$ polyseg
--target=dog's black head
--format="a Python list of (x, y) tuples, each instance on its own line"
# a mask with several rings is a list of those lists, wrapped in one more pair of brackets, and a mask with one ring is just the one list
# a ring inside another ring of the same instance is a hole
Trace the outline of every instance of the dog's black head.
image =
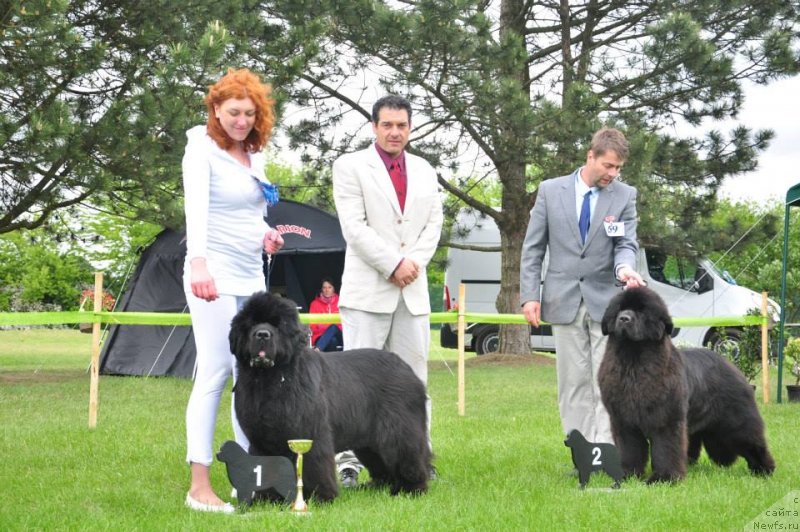
[(300, 323), (295, 303), (291, 300), (263, 292), (259, 292), (252, 295), (232, 320), (229, 336), (230, 347), (232, 352), (242, 366), (258, 368), (270, 368), (278, 364), (287, 362), (297, 353), (301, 352), (308, 344), (308, 336), (306, 328)]
[(634, 341), (659, 341), (671, 334), (673, 329), (673, 324), (667, 306), (657, 293), (647, 287), (639, 287), (625, 290), (615, 296), (610, 302), (602, 319), (601, 326), (603, 334)]

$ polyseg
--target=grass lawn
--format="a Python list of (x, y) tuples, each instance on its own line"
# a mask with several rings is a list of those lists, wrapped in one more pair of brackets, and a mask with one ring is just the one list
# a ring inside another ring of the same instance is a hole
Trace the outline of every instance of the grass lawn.
[[(762, 523), (785, 522), (784, 529), (797, 529), (800, 517), (767, 517), (764, 512), (793, 491), (800, 497), (800, 404), (775, 404), (775, 374), (770, 405), (760, 405), (778, 470), (768, 479), (752, 477), (741, 459), (728, 469), (717, 468), (704, 457), (681, 484), (648, 486), (637, 480), (626, 481), (620, 490), (610, 490), (611, 478), (594, 474), (586, 491), (579, 489), (562, 436), (556, 405), (555, 368), (550, 358), (539, 358), (532, 364), (494, 364), (472, 355), (467, 362), (466, 417), (458, 417), (455, 352), (434, 347), (431, 357), (430, 388), (434, 408), (432, 434), (440, 479), (432, 483), (428, 494), (415, 498), (367, 490), (345, 490), (332, 505), (312, 505), (312, 515), (299, 517), (276, 505), (259, 505), (233, 516), (194, 513), (182, 507), (189, 480), (185, 454), (184, 413), (192, 382), (173, 378), (101, 377), (97, 429), (87, 429), (89, 380), (90, 336), (69, 330), (0, 331), (0, 442), (2, 502), (0, 530), (458, 530), (741, 530), (757, 516)], [(229, 416), (229, 397), (227, 393), (220, 411), (215, 447), (232, 438)], [(225, 499), (230, 488), (222, 463), (211, 467), (214, 486)], [(799, 504), (783, 502), (785, 510), (800, 511)], [(438, 344), (438, 333), (433, 333), (433, 346)]]

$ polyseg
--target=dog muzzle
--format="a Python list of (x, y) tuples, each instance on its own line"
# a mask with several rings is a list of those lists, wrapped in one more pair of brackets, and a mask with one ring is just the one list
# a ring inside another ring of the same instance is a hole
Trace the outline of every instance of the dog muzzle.
[(260, 350), (257, 357), (250, 359), (250, 367), (272, 368), (275, 364), (273, 360), (267, 357), (265, 351)]
[(250, 358), (250, 367), (272, 368), (275, 364), (274, 359), (267, 354), (267, 347), (272, 341), (273, 332), (263, 329), (255, 332), (253, 341), (254, 347), (253, 351), (257, 355)]

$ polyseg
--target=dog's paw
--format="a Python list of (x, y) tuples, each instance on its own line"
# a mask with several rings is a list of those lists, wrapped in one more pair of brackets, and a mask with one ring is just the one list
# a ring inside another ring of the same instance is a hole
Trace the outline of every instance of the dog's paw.
[(305, 495), (307, 499), (313, 499), (317, 503), (328, 504), (333, 502), (338, 495), (338, 491), (334, 490), (321, 489), (317, 489)]
[(427, 489), (427, 484), (425, 482), (415, 485), (399, 484), (391, 485), (390, 492), (392, 496), (404, 495), (412, 497), (420, 496), (426, 493)]
[(642, 480), (644, 479), (644, 470), (639, 470), (635, 468), (623, 468), (622, 482), (623, 481), (633, 478), (636, 478)]
[(770, 476), (773, 472), (775, 468), (774, 464), (765, 464), (757, 464), (749, 467), (751, 473), (757, 476)]
[(646, 483), (649, 485), (659, 483), (668, 483), (673, 484), (678, 482), (684, 478), (679, 473), (655, 472), (647, 479)]

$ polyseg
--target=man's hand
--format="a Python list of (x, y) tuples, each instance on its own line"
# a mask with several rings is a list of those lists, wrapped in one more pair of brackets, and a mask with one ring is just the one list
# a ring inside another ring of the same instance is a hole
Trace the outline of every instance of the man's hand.
[(619, 268), (617, 275), (618, 279), (624, 284), (625, 288), (634, 288), (642, 286), (646, 284), (640, 274), (628, 266), (626, 265)]
[(284, 243), (284, 239), (278, 231), (274, 229), (269, 229), (265, 234), (263, 240), (263, 247), (264, 251), (268, 254), (272, 254), (276, 253), (283, 247)]
[(539, 301), (528, 301), (523, 305), (522, 309), (526, 319), (529, 323), (535, 327), (539, 327), (540, 321), (541, 306)]
[(398, 287), (403, 288), (407, 286), (416, 280), (420, 272), (420, 267), (416, 262), (410, 259), (403, 258), (400, 263), (390, 277), (389, 280)]

